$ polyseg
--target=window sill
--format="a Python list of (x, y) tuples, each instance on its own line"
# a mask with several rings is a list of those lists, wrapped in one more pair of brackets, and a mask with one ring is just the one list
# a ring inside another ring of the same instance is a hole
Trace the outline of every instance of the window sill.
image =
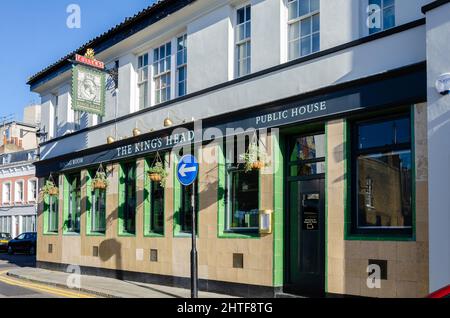
[(348, 241), (401, 241), (409, 241), (413, 242), (416, 241), (415, 236), (409, 235), (391, 235), (387, 234), (383, 235), (365, 234), (353, 234), (349, 235), (346, 235), (345, 240)]
[(130, 233), (120, 233), (119, 232), (118, 237), (136, 237), (136, 234)]
[(144, 232), (144, 237), (147, 238), (163, 238), (165, 237), (164, 233), (160, 234), (162, 233), (147, 232), (145, 234)]
[(90, 232), (86, 234), (86, 236), (93, 237), (102, 237), (106, 235), (106, 233), (102, 232)]
[(57, 236), (60, 234), (57, 232), (44, 232), (43, 235), (46, 236)]
[(76, 232), (63, 232), (63, 236), (80, 236), (80, 233)]
[(257, 231), (224, 231), (218, 235), (218, 238), (225, 238), (244, 239), (259, 239), (260, 237), (260, 233)]
[[(191, 233), (185, 232), (177, 232), (179, 233), (174, 233), (174, 238), (190, 238), (192, 237)], [(199, 237), (198, 232), (196, 236), (198, 239)]]

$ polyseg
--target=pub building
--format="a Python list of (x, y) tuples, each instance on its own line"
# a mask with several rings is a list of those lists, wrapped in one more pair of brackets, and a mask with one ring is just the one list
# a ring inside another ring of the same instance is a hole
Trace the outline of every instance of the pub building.
[[(445, 41), (450, 6), (447, 1), (401, 0), (330, 1), (304, 0), (225, 1), (221, 0), (161, 0), (94, 39), (29, 79), (31, 90), (41, 95), (42, 113), (40, 160), (36, 165), (41, 191), (38, 216), (37, 267), (65, 271), (69, 265), (80, 265), (82, 273), (190, 288), (191, 213), (197, 213), (199, 290), (251, 297), (284, 295), (400, 297), (423, 297), (449, 282), (450, 273), (448, 226), (448, 195), (434, 196), (427, 189), (449, 186), (436, 171), (449, 172), (445, 162), (432, 159), (449, 154), (446, 120), (450, 101), (433, 87), (439, 75), (450, 69), (447, 57), (450, 41)], [(177, 162), (186, 153), (194, 153), (200, 161), (199, 176), (193, 186), (183, 187), (177, 179)]]

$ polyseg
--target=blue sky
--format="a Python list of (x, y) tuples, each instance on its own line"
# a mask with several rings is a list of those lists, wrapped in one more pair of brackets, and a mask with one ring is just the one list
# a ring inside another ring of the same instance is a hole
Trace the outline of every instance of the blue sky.
[[(0, 1), (0, 95), (0, 117), (15, 113), (17, 119), (21, 120), (23, 107), (34, 101), (39, 101), (38, 96), (30, 92), (26, 82), (29, 77), (76, 49), (86, 42), (119, 23), (126, 17), (131, 16), (154, 2), (153, 0), (18, 0), (11, 1)], [(65, 11), (70, 4), (78, 4), (81, 9), (81, 29), (70, 29), (65, 25), (69, 14)]]

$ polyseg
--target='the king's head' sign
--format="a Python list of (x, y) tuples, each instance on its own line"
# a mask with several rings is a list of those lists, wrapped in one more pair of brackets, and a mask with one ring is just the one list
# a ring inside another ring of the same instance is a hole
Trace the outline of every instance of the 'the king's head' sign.
[(85, 57), (77, 55), (76, 57), (76, 61), (83, 64), (74, 65), (72, 72), (72, 108), (73, 110), (85, 112), (101, 116), (105, 116), (105, 82), (106, 80), (105, 73), (96, 69), (100, 69), (104, 68), (104, 64), (94, 59), (93, 50), (88, 51)]

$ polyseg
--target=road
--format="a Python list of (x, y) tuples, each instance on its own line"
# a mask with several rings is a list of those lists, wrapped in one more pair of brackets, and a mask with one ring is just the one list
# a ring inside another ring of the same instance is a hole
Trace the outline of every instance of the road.
[(70, 291), (65, 289), (57, 288), (42, 284), (38, 284), (12, 278), (6, 275), (7, 271), (19, 267), (35, 267), (35, 257), (33, 256), (17, 254), (13, 255), (9, 255), (5, 253), (0, 253), (0, 298), (91, 298), (91, 296)]

